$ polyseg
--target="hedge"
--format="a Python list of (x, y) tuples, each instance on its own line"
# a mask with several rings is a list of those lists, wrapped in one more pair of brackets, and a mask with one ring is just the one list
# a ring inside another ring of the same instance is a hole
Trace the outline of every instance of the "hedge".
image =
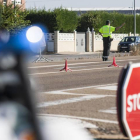
[[(98, 33), (99, 29), (104, 25), (105, 25), (106, 20), (110, 20), (111, 22), (111, 26), (117, 27), (121, 25), (124, 21), (126, 24), (122, 28), (115, 32), (118, 33), (125, 33), (134, 32), (134, 17), (135, 16), (131, 15), (122, 14), (114, 12), (110, 13), (106, 12), (93, 11), (85, 13), (80, 16), (77, 15), (76, 12), (72, 11), (68, 11), (67, 9), (63, 9), (60, 7), (61, 8), (57, 8), (52, 11), (50, 10), (46, 11), (45, 9), (39, 10), (34, 9), (28, 11), (29, 13), (26, 18), (26, 19), (31, 21), (31, 24), (40, 23), (44, 24), (49, 31), (49, 32), (53, 32), (57, 30), (58, 30), (61, 32), (72, 32), (75, 30), (77, 30), (79, 32), (86, 32), (88, 27), (89, 27), (91, 31), (93, 27), (96, 33)], [(136, 17), (137, 23), (136, 25), (137, 29), (137, 33), (140, 33), (140, 15), (137, 15)]]
[(71, 11), (69, 11), (65, 9), (59, 8), (57, 8), (52, 11), (48, 10), (47, 12), (45, 9), (41, 10), (29, 10), (29, 12), (30, 14), (25, 18), (31, 21), (31, 24), (41, 23), (42, 24), (47, 28), (49, 32), (53, 32), (57, 30), (59, 30), (61, 32), (73, 32), (76, 28), (78, 23), (78, 19), (76, 13)]

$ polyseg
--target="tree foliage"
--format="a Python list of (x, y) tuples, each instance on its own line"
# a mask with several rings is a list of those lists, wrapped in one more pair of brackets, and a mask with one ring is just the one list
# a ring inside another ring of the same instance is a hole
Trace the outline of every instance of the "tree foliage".
[[(117, 13), (118, 12), (110, 12), (112, 13), (105, 12), (93, 11), (82, 14), (79, 16), (73, 11), (69, 11), (60, 7), (61, 8), (55, 8), (55, 9), (51, 11), (51, 10), (46, 11), (45, 9), (39, 10), (34, 9), (30, 10), (28, 10), (29, 14), (27, 15), (26, 20), (30, 20), (31, 22), (31, 24), (41, 23), (41, 24), (45, 25), (49, 32), (53, 32), (57, 30), (58, 30), (61, 32), (72, 32), (75, 30), (79, 32), (86, 32), (89, 26), (90, 30), (93, 28), (94, 28), (95, 32), (98, 33), (100, 28), (106, 23), (106, 20), (110, 20), (111, 22), (111, 26), (117, 27), (121, 25), (124, 21), (126, 24), (122, 28), (115, 32), (118, 33), (125, 33), (134, 32), (134, 16), (129, 14), (129, 15)], [(136, 28), (137, 26), (137, 33), (140, 33), (140, 24), (139, 26), (140, 20), (140, 15), (137, 15), (136, 17), (137, 23)]]
[(82, 32), (86, 32), (89, 26), (90, 29), (94, 28), (94, 30), (97, 30), (98, 26), (99, 22), (100, 24), (101, 19), (100, 18), (100, 14), (96, 12), (88, 12), (84, 14), (82, 14), (79, 18), (79, 23), (77, 27), (77, 31)]
[(77, 28), (78, 20), (76, 13), (72, 11), (68, 11), (67, 9), (58, 8), (54, 10), (54, 12), (56, 16), (57, 27), (56, 30), (59, 30), (61, 33), (61, 31), (64, 32), (72, 32)]
[(49, 31), (49, 32), (53, 32), (57, 30), (59, 30), (61, 32), (73, 32), (75, 28), (76, 29), (78, 21), (76, 13), (72, 11), (69, 11), (65, 9), (59, 8), (57, 8), (52, 11), (48, 10), (47, 12), (45, 9), (39, 10), (34, 9), (30, 10), (29, 11), (29, 15), (25, 18), (31, 21), (31, 24), (35, 24), (40, 23), (44, 25)]
[[(126, 23), (125, 26), (124, 26), (120, 29), (117, 31), (115, 32), (118, 33), (130, 33), (128, 32), (134, 33), (134, 15), (128, 14), (122, 14), (115, 12), (110, 13), (106, 12), (97, 12), (100, 14), (100, 18), (101, 20), (99, 24), (98, 25), (98, 30), (96, 30), (97, 33), (99, 29), (104, 25), (105, 25), (106, 21), (106, 20), (110, 20), (111, 22), (111, 26), (117, 27), (121, 25), (121, 24), (125, 22)], [(140, 15), (136, 15), (136, 21), (137, 19), (136, 25), (137, 29), (137, 33), (140, 33), (140, 24), (139, 26), (140, 19)]]
[(20, 8), (22, 7), (17, 6), (16, 5), (14, 9), (13, 4), (7, 5), (1, 5), (3, 4), (0, 5), (1, 9), (1, 17), (2, 19), (0, 23), (0, 28), (8, 30), (11, 34), (15, 34), (19, 32), (28, 25), (29, 25), (30, 21), (29, 20), (25, 20), (26, 15), (27, 17), (28, 12), (26, 11), (23, 12)]
[(56, 30), (57, 26), (56, 17), (55, 13), (50, 11), (51, 10), (46, 11), (45, 9), (40, 10), (32, 9), (27, 11), (30, 13), (26, 16), (27, 21), (28, 20), (30, 20), (32, 25), (35, 24), (43, 24), (49, 32), (54, 32)]

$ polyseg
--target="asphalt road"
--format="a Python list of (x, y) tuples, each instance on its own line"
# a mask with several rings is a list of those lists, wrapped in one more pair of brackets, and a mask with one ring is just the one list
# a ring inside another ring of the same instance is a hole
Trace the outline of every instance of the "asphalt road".
[(124, 66), (130, 61), (134, 63), (140, 62), (140, 57), (134, 57), (117, 57), (116, 62), (120, 67), (113, 67), (115, 66), (108, 67), (112, 62), (111, 57), (110, 59), (111, 61), (104, 62), (97, 58), (88, 60), (90, 59), (84, 60), (86, 59), (72, 61), (68, 60), (68, 67), (73, 71), (64, 72), (66, 71), (60, 71), (64, 66), (65, 61), (54, 62), (38, 63), (30, 63), (28, 67), (29, 72), (29, 76), (30, 76), (33, 82), (34, 87), (37, 99), (37, 110), (39, 114), (43, 114), (43, 116), (49, 117), (60, 118), (77, 119), (83, 121), (80, 123), (84, 124), (86, 129), (92, 134), (94, 138), (101, 139), (128, 139), (123, 136), (120, 130), (117, 119), (116, 108), (116, 94), (118, 79), (121, 71)]

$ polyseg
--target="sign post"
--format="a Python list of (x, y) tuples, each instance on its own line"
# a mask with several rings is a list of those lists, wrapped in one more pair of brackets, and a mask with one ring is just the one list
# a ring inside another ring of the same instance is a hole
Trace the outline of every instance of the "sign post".
[(129, 138), (134, 140), (139, 139), (140, 139), (140, 63), (135, 64), (131, 64), (129, 63), (122, 71), (120, 76), (117, 93), (117, 113), (120, 127), (124, 135), (129, 137)]

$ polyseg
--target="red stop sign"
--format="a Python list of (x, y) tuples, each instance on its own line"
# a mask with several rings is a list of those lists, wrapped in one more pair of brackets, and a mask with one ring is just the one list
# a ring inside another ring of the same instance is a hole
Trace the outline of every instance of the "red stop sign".
[(140, 137), (140, 63), (136, 64), (130, 64), (130, 66), (127, 72), (122, 89), (122, 122), (124, 126), (124, 128), (127, 134), (130, 138), (131, 139), (139, 139)]

